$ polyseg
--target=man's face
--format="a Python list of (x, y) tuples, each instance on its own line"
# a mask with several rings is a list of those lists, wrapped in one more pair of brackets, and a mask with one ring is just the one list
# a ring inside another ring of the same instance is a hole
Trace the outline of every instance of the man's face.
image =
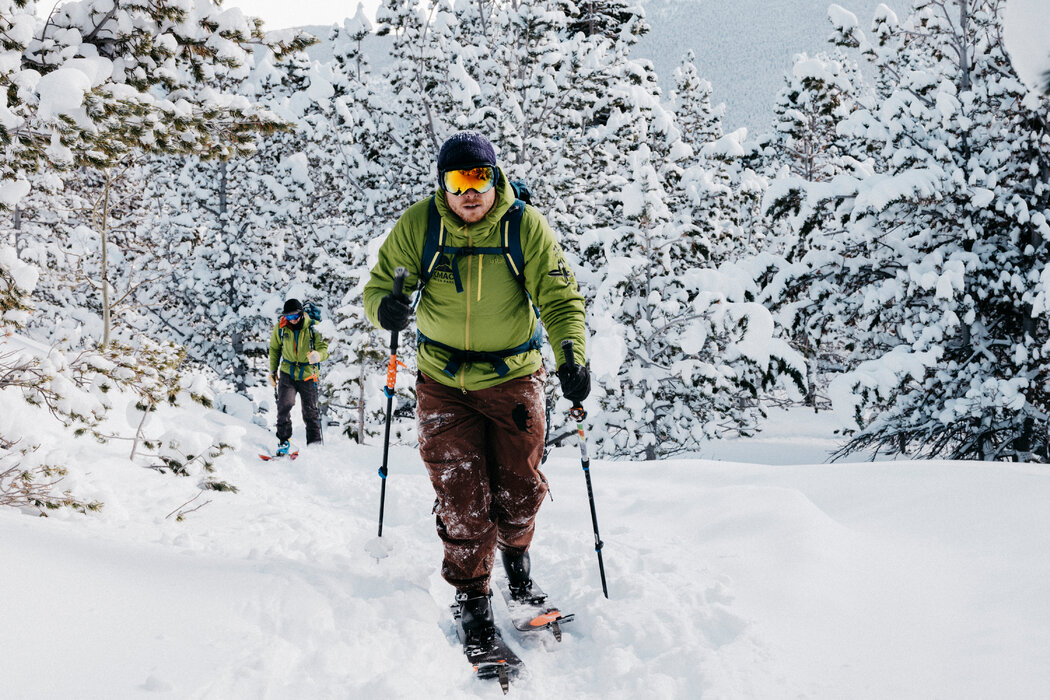
[(452, 210), (465, 222), (469, 224), (476, 223), (483, 219), (495, 203), (497, 188), (493, 187), (483, 194), (479, 194), (476, 190), (472, 189), (458, 195), (445, 191), (446, 200)]

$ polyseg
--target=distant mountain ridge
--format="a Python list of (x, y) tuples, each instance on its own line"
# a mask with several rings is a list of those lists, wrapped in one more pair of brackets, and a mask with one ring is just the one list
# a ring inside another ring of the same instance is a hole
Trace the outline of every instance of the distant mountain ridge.
[[(673, 72), (689, 49), (693, 49), (699, 74), (713, 84), (713, 101), (726, 103), (725, 129), (730, 130), (745, 126), (752, 133), (764, 131), (771, 123), (773, 102), (796, 53), (803, 52), (811, 54), (835, 48), (827, 42), (832, 30), (826, 12), (831, 3), (826, 0), (739, 0), (729, 3), (718, 0), (643, 0), (650, 31), (638, 44), (633, 56), (652, 60), (666, 96), (673, 86)], [(904, 18), (911, 0), (839, 0), (838, 4), (857, 15), (861, 28), (867, 31), (877, 5), (885, 4)]]

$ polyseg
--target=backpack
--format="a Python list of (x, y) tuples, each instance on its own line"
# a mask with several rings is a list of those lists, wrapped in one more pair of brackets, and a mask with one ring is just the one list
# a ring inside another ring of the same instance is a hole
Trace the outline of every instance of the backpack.
[[(524, 269), (525, 263), (521, 243), (521, 222), (526, 206), (531, 203), (531, 193), (524, 181), (515, 181), (510, 183), (516, 197), (515, 202), (499, 221), (501, 247), (458, 247), (445, 245), (445, 229), (436, 205), (435, 196), (430, 200), (426, 233), (420, 268), (421, 295), (444, 253), (450, 255), (451, 268), (457, 292), (464, 291), (459, 273), (458, 258), (462, 256), (490, 254), (502, 256), (511, 274), (518, 283), (538, 318), (540, 314), (525, 287)], [(450, 377), (454, 377), (462, 363), (479, 361), (490, 362), (498, 376), (504, 376), (509, 370), (504, 358), (541, 348), (543, 341), (542, 326), (537, 322), (535, 332), (529, 341), (511, 349), (495, 352), (466, 351), (449, 346), (429, 338), (417, 330), (417, 340), (448, 351), (451, 356), (443, 371)]]
[(322, 310), (315, 302), (308, 300), (303, 303), (303, 310), (316, 324), (322, 321)]

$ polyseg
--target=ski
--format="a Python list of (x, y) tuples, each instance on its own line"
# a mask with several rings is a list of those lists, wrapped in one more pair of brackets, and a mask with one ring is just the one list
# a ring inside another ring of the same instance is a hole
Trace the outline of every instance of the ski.
[(451, 609), (458, 637), (463, 647), (465, 656), (473, 666), (477, 679), (497, 679), (504, 694), (508, 693), (511, 680), (517, 677), (525, 667), (522, 660), (506, 645), (497, 629), (491, 639), (479, 644), (467, 644), (460, 618), (460, 608), (458, 604), (452, 604)]
[(294, 452), (285, 453), (285, 455), (281, 455), (259, 454), (258, 457), (264, 461), (270, 461), (280, 459), (286, 457), (292, 460), (295, 460), (299, 454), (298, 450)]
[(561, 625), (574, 620), (574, 613), (566, 614), (549, 604), (545, 592), (533, 581), (524, 592), (512, 591), (506, 579), (499, 579), (498, 585), (503, 595), (515, 630), (523, 632), (536, 632), (549, 629), (559, 643), (562, 638)]

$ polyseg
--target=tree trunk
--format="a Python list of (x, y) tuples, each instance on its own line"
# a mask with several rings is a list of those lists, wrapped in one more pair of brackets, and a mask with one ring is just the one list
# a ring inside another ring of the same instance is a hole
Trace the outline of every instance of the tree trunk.
[(246, 359), (244, 356), (244, 335), (242, 331), (235, 331), (232, 336), (232, 348), (234, 352), (234, 379), (236, 390), (242, 394), (247, 394), (247, 381), (248, 369)]
[(111, 172), (107, 167), (104, 171), (105, 181), (100, 224), (99, 228), (101, 244), (101, 278), (103, 323), (102, 348), (108, 347), (110, 342), (112, 314), (109, 290), (108, 263), (108, 219), (110, 196)]
[(358, 444), (364, 444), (365, 428), (365, 373), (364, 360), (363, 356), (360, 362), (359, 383), (358, 425)]

